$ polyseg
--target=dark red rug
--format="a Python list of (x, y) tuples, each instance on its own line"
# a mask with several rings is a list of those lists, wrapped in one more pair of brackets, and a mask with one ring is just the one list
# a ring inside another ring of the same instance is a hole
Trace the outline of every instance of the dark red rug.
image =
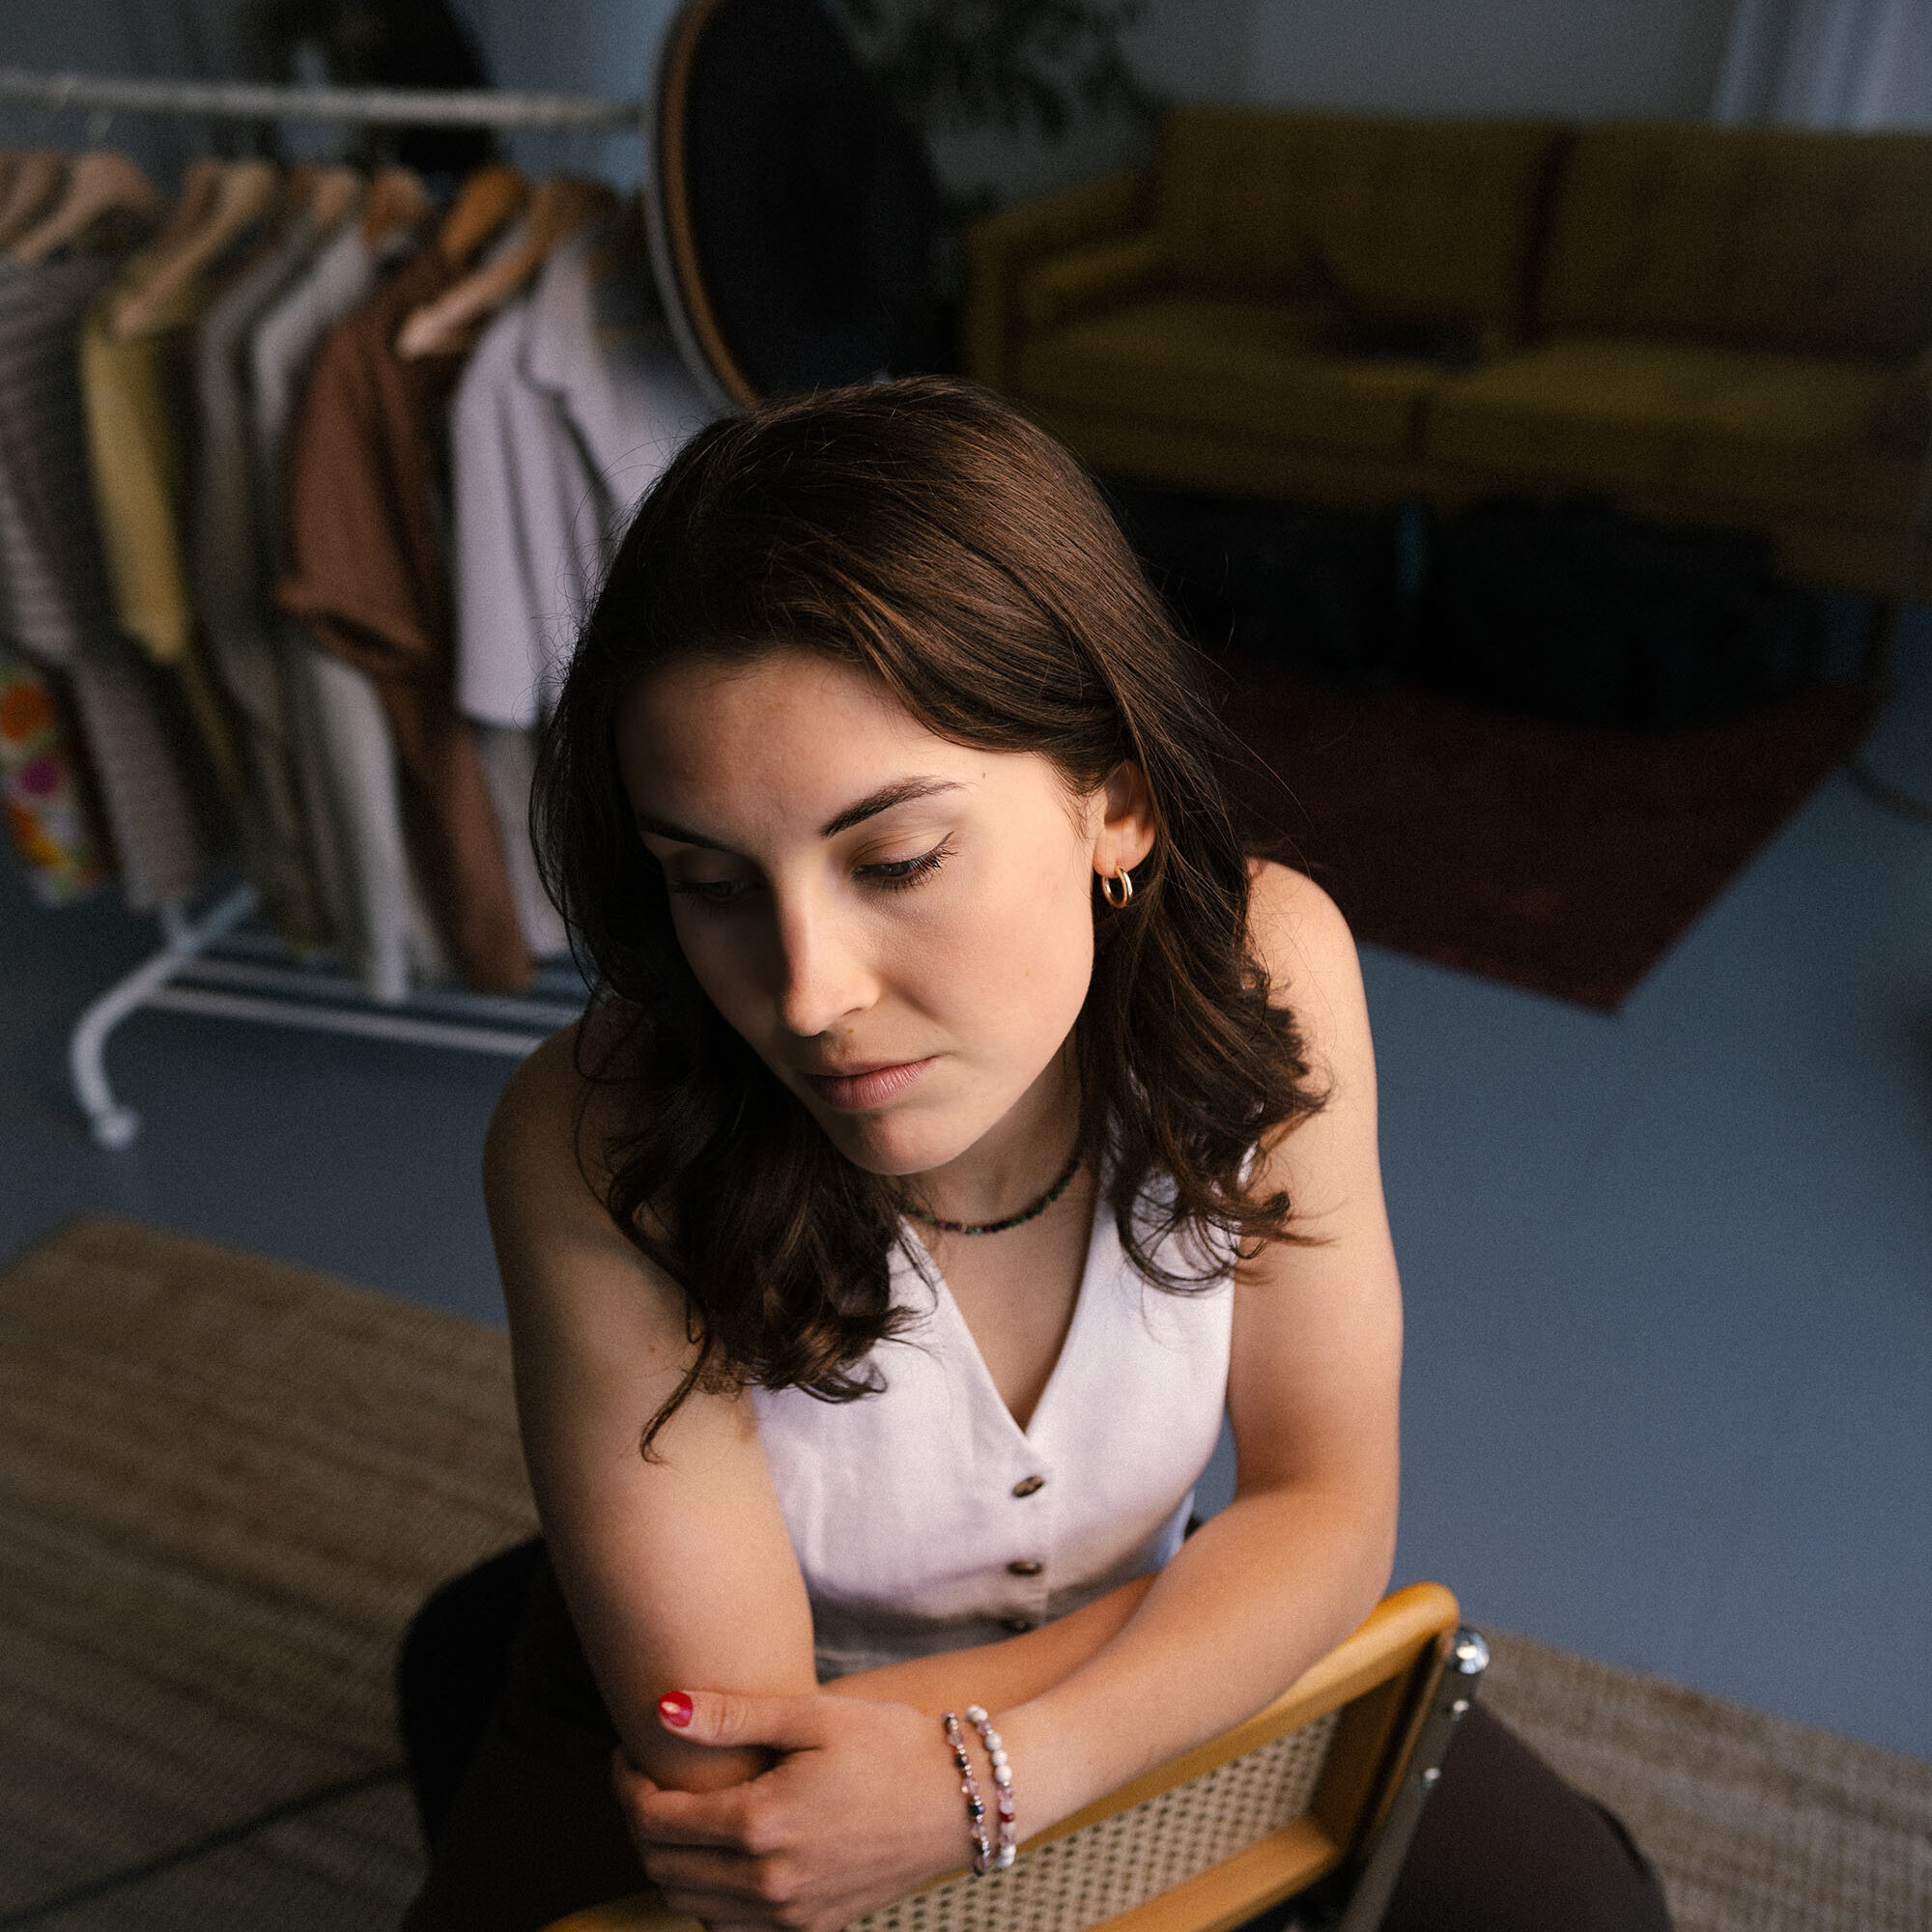
[(1863, 734), (1870, 707), (1861, 691), (1832, 684), (1717, 724), (1658, 734), (1572, 725), (1492, 711), (1406, 683), (1360, 694), (1232, 664), (1223, 714), (1257, 759), (1244, 781), (1248, 803), (1264, 830), (1333, 895), (1359, 939), (1601, 1009), (1612, 1010)]

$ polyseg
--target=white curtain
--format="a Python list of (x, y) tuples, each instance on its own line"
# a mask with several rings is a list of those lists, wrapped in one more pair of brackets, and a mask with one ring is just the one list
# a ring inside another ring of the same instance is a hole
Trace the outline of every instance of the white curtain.
[(1932, 127), (1932, 0), (1738, 0), (1714, 105), (1714, 118), (1722, 123), (1771, 123), (1804, 127), (1858, 128)]

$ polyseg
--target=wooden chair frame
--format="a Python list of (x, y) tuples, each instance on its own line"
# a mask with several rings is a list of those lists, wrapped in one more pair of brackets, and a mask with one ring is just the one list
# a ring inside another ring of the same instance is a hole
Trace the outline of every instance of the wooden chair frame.
[[(1325, 1881), (1308, 1908), (1336, 1932), (1371, 1932), (1380, 1922), (1429, 1791), (1435, 1781), (1455, 1725), (1468, 1709), (1489, 1654), (1480, 1635), (1461, 1628), (1458, 1602), (1442, 1585), (1422, 1582), (1387, 1597), (1355, 1633), (1258, 1716), (1132, 1781), (1022, 1844), (1021, 1859), (1184, 1785), (1339, 1713), (1307, 1810), (1236, 1854), (1086, 1932), (1226, 1932)], [(549, 1932), (698, 1932), (696, 1921), (671, 1914), (648, 1891), (557, 1920)], [(934, 1881), (926, 1892), (959, 1880), (956, 1872)]]

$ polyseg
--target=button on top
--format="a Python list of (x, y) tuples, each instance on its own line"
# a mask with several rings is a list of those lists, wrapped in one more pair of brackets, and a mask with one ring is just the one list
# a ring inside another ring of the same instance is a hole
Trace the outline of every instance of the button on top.
[(1015, 1634), (1025, 1634), (1038, 1628), (1037, 1619), (1023, 1615), (1016, 1615), (1002, 1619), (1003, 1627)]
[(1011, 1493), (1016, 1498), (1029, 1496), (1037, 1492), (1044, 1485), (1045, 1477), (1034, 1473), (1023, 1478), (1013, 1486)]
[(1041, 1573), (1043, 1566), (1041, 1562), (1030, 1559), (1019, 1559), (1009, 1563), (1008, 1568), (1010, 1574), (1020, 1577), (1035, 1577)]

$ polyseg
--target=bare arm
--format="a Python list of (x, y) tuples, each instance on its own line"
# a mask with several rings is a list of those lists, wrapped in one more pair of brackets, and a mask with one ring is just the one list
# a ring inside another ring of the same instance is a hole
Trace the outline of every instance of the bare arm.
[[(1266, 1702), (1356, 1627), (1385, 1587), (1393, 1553), (1401, 1330), (1399, 1289), (1380, 1188), (1373, 1055), (1353, 942), (1332, 902), (1303, 876), (1274, 867), (1260, 868), (1255, 895), (1256, 939), (1282, 1001), (1293, 1005), (1332, 1089), (1325, 1111), (1280, 1141), (1257, 1166), (1256, 1189), (1286, 1186), (1315, 1248), (1275, 1246), (1238, 1278), (1229, 1396), (1240, 1476), (1234, 1504), (1194, 1535), (1159, 1577), (1146, 1577), (1024, 1636), (855, 1675), (826, 1688), (838, 1694), (896, 1699), (934, 1713), (975, 1699), (996, 1709), (1039, 1705), (1017, 1722), (1081, 1723), (1081, 1709), (1133, 1704), (1135, 1680), (1156, 1671), (1155, 1645), (1198, 1653), (1204, 1627), (1229, 1658), (1211, 1667), (1225, 1718), (1201, 1731), (1208, 1736)], [(1199, 1739), (1178, 1734), (1170, 1750), (1149, 1736), (1127, 1753), (1094, 1751), (1087, 1781), (1100, 1780), (1094, 1797)]]
[(519, 1414), (529, 1473), (552, 1558), (595, 1675), (630, 1758), (659, 1782), (690, 1789), (711, 1788), (752, 1776), (770, 1760), (762, 1752), (706, 1750), (671, 1736), (657, 1719), (658, 1696), (683, 1685), (724, 1685), (774, 1695), (815, 1690), (810, 1608), (747, 1399), (696, 1391), (659, 1435), (651, 1463), (639, 1454), (641, 1432), (692, 1361), (681, 1294), (623, 1237), (584, 1178), (575, 1152), (580, 1081), (573, 1063), (575, 1029), (548, 1042), (514, 1075), (493, 1120), (485, 1153), (485, 1191), (511, 1325)]
[(1006, 1708), (1037, 1696), (1062, 1682), (1119, 1634), (1135, 1612), (1155, 1579), (1151, 1576), (1134, 1578), (1077, 1610), (1025, 1634), (985, 1645), (942, 1653), (838, 1678), (822, 1687), (828, 1694), (902, 1702), (930, 1716), (977, 1701), (993, 1708)]
[(1229, 1401), (1239, 1472), (1235, 1501), (1187, 1542), (1115, 1634), (1059, 1683), (1003, 1714), (1000, 1724), (1026, 1781), (1028, 1830), (1061, 1818), (1142, 1771), (1240, 1720), (1284, 1689), (1361, 1622), (1386, 1586), (1393, 1551), (1399, 1469), (1400, 1292), (1379, 1179), (1373, 1054), (1354, 947), (1340, 914), (1311, 882), (1278, 867), (1263, 868), (1255, 890), (1256, 940), (1281, 1000), (1293, 1004), (1329, 1094), (1324, 1110), (1279, 1138), (1257, 1164), (1256, 1190), (1286, 1186), (1312, 1245), (1272, 1244), (1237, 1273)]

